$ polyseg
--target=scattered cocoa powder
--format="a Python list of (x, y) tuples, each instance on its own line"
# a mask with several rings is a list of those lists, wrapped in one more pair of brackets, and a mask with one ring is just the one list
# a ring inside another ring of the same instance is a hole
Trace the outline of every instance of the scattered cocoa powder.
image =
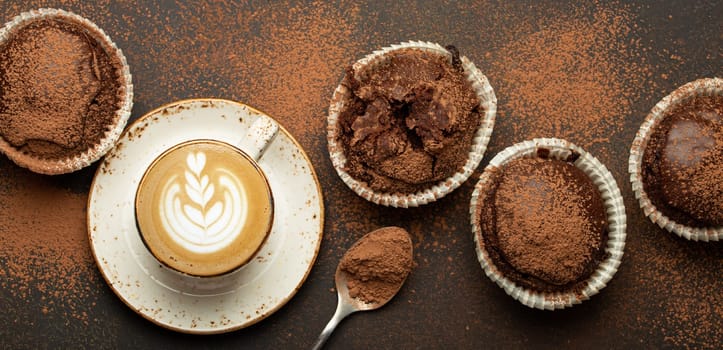
[[(124, 18), (121, 27), (130, 29), (117, 32), (118, 39), (134, 44), (124, 50), (134, 73), (134, 85), (138, 88), (134, 101), (142, 113), (158, 106), (159, 101), (165, 104), (179, 99), (210, 96), (235, 100), (251, 105), (278, 120), (307, 150), (321, 147), (325, 140), (326, 114), (331, 94), (343, 75), (343, 67), (357, 54), (364, 42), (354, 37), (360, 25), (360, 6), (357, 2), (343, 1), (337, 4), (317, 0), (304, 3), (273, 2), (247, 6), (243, 15), (239, 14), (239, 5), (234, 2), (222, 1), (207, 4), (179, 2), (171, 20), (167, 9), (158, 4), (139, 7), (132, 3), (118, 3), (118, 12), (136, 14)], [(325, 155), (312, 153), (313, 160), (320, 163)]]
[(352, 246), (340, 261), (337, 274), (344, 273), (348, 277), (346, 281), (350, 296), (369, 304), (383, 303), (396, 294), (402, 284), (413, 267), (411, 239), (407, 231), (398, 227), (385, 227), (371, 232), (363, 237)]
[(633, 13), (620, 4), (613, 6), (572, 7), (568, 12), (542, 17), (529, 25), (541, 27), (530, 33), (515, 37), (498, 51), (492, 53), (494, 57), (490, 74), (500, 79), (491, 81), (499, 99), (498, 120), (502, 123), (511, 123), (517, 141), (538, 137), (554, 137), (563, 138), (587, 149), (592, 145), (609, 143), (623, 128), (625, 118), (631, 114), (633, 105), (640, 97), (642, 91), (652, 91), (653, 87), (648, 81), (652, 71), (643, 57), (636, 56), (642, 51), (640, 42), (630, 38), (637, 30), (632, 21)]
[(87, 236), (86, 215), (87, 194), (74, 193), (59, 186), (47, 177), (37, 175), (16, 167), (11, 162), (0, 162), (0, 186), (3, 194), (0, 198), (0, 212), (4, 213), (0, 222), (0, 287), (6, 295), (2, 300), (4, 307), (16, 309), (29, 308), (53, 317), (60, 315), (68, 322), (77, 322), (82, 326), (92, 322), (87, 313), (94, 308), (98, 296), (102, 291), (94, 260), (90, 252)]
[(0, 135), (13, 146), (24, 152), (40, 158), (62, 159), (85, 151), (104, 137), (120, 105), (120, 74), (121, 64), (117, 57), (108, 55), (95, 39), (91, 37), (92, 31), (69, 19), (39, 19), (14, 30), (7, 41), (0, 49)]

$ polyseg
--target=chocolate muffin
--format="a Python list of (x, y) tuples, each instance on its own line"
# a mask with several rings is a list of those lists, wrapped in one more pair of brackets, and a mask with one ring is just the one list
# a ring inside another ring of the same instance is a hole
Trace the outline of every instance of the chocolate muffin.
[(642, 157), (641, 171), (643, 187), (653, 205), (662, 213), (674, 221), (690, 227), (708, 227), (723, 226), (723, 96), (714, 96), (696, 95), (667, 109), (659, 123), (652, 129), (649, 140)]
[(513, 159), (498, 168), (491, 169), (491, 175), (482, 195), (481, 207), (478, 213), (483, 246), (496, 270), (520, 287), (543, 293), (568, 292), (579, 293), (584, 289), (589, 278), (606, 257), (605, 248), (608, 236), (608, 224), (604, 204), (598, 188), (584, 172), (572, 164), (579, 154), (574, 153), (566, 160), (548, 158), (544, 149), (539, 149), (538, 157)]
[(60, 10), (42, 9), (24, 14), (7, 24), (0, 40), (0, 139), (3, 152), (20, 165), (35, 171), (51, 174), (76, 170), (102, 156), (113, 144), (122, 130), (129, 115), (132, 96), (130, 77), (123, 55), (99, 28), (82, 17)]
[(450, 59), (442, 55), (415, 48), (404, 48), (388, 52), (382, 64), (349, 67), (341, 84), (348, 89), (338, 121), (340, 130), (337, 136), (346, 157), (345, 171), (354, 178), (365, 183), (374, 191), (388, 193), (412, 193), (428, 188), (460, 171), (467, 161), (475, 134), (480, 126), (482, 115), (480, 100), (467, 78), (457, 55)]

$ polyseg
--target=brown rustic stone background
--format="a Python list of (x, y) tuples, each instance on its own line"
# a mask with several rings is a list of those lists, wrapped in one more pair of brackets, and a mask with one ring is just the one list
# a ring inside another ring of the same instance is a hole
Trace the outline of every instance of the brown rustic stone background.
[[(399, 295), (380, 311), (353, 315), (338, 327), (327, 348), (349, 349), (466, 348), (721, 348), (723, 309), (723, 244), (689, 242), (658, 228), (643, 216), (631, 191), (627, 171), (628, 150), (638, 126), (655, 103), (678, 86), (701, 77), (721, 76), (723, 65), (723, 4), (719, 1), (662, 1), (565, 3), (558, 1), (419, 1), (205, 2), (25, 1), (0, 1), (0, 21), (5, 22), (21, 12), (40, 7), (58, 7), (83, 15), (102, 27), (125, 53), (133, 78), (135, 96), (132, 120), (161, 105), (184, 98), (215, 97), (238, 100), (265, 111), (286, 127), (306, 149), (318, 174), (324, 195), (326, 222), (320, 253), (310, 276), (297, 295), (277, 313), (247, 329), (216, 336), (190, 336), (167, 331), (146, 321), (124, 305), (105, 284), (91, 257), (85, 226), (85, 203), (95, 167), (59, 177), (40, 176), (19, 168), (0, 155), (0, 348), (101, 348), (116, 347), (149, 348), (170, 347), (309, 348), (334, 311), (333, 273), (339, 259), (358, 237), (380, 226), (399, 225), (413, 233), (417, 266)], [(373, 205), (354, 195), (337, 176), (326, 153), (325, 120), (328, 101), (346, 66), (376, 48), (411, 39), (455, 45), (487, 75), (500, 101), (497, 121), (483, 164), (466, 184), (439, 202), (416, 209), (402, 210)], [(540, 135), (564, 137), (593, 153), (610, 168), (623, 194), (628, 218), (628, 239), (622, 266), (607, 288), (587, 302), (567, 310), (550, 312), (528, 309), (509, 297), (484, 275), (476, 259), (469, 222), (469, 198), (479, 173), (495, 153), (514, 143)]]

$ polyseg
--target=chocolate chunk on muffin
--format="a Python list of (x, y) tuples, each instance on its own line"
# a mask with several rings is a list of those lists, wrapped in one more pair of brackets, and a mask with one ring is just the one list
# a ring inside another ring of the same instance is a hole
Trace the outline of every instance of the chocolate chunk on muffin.
[(681, 102), (666, 111), (659, 123), (653, 129), (642, 158), (641, 170), (643, 187), (653, 205), (661, 212), (676, 222), (693, 227), (723, 226), (723, 97), (700, 95)]
[(561, 292), (581, 292), (591, 275), (606, 257), (605, 248), (608, 236), (606, 210), (599, 190), (584, 172), (571, 163), (574, 157), (566, 161), (550, 158), (534, 157), (513, 159), (502, 166), (493, 170), (489, 183), (482, 198), (479, 222), (484, 247), (496, 269), (502, 274), (520, 287), (544, 293)]
[(124, 102), (124, 90), (123, 63), (117, 55), (109, 54), (95, 37), (102, 35), (95, 29), (69, 15), (38, 17), (38, 18), (12, 28), (8, 36), (0, 46), (0, 136), (21, 153), (40, 159), (60, 160), (70, 158), (88, 150), (100, 142), (117, 121), (116, 113)]
[(342, 83), (349, 91), (339, 116), (340, 132), (338, 136), (347, 160), (345, 169), (352, 177), (364, 182), (374, 191), (389, 193), (412, 193), (426, 189), (460, 171), (467, 161), (474, 137), (481, 122), (480, 100), (459, 65), (455, 65), (445, 56), (414, 48), (405, 48), (388, 52), (384, 62), (374, 66), (364, 66), (357, 70), (349, 68)]

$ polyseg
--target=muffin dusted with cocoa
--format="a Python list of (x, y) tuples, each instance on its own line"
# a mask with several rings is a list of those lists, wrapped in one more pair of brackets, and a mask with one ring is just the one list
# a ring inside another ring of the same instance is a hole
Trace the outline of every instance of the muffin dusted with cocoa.
[[(0, 135), (3, 151), (18, 164), (43, 173), (60, 173), (76, 170), (101, 156), (112, 144), (123, 127), (130, 111), (131, 88), (125, 60), (111, 41), (94, 25), (81, 17), (62, 11), (46, 9), (32, 12), (30, 17), (20, 17), (6, 26), (6, 31), (0, 39)], [(105, 141), (110, 136), (111, 142)]]
[(474, 135), (480, 123), (479, 101), (458, 65), (454, 65), (444, 57), (416, 49), (404, 49), (390, 53), (387, 62), (382, 66), (372, 70), (367, 67), (357, 72), (349, 68), (342, 83), (352, 92), (345, 104), (349, 107), (340, 113), (341, 141), (347, 156), (347, 171), (353, 176), (366, 182), (375, 191), (408, 193), (418, 191), (453, 174), (464, 165)]
[(371, 55), (349, 67), (332, 100), (329, 122), (329, 148), (337, 170), (348, 185), (363, 197), (384, 205), (413, 206), (438, 199), (464, 182), (480, 161), (490, 135), (496, 109), (496, 99), (486, 79), (467, 58), (461, 57), (452, 46), (447, 50), (435, 44), (409, 43)]
[(638, 131), (631, 147), (629, 162), (630, 181), (641, 208), (646, 216), (659, 226), (684, 238), (699, 241), (718, 241), (723, 235), (723, 158), (723, 78), (703, 78), (685, 84), (660, 100), (652, 109)]
[(696, 96), (669, 109), (651, 135), (643, 156), (642, 176), (644, 188), (653, 204), (663, 213), (677, 222), (694, 227), (723, 226), (723, 96)]
[(622, 259), (626, 236), (626, 217), (622, 197), (614, 179), (606, 167), (591, 155), (575, 145), (561, 139), (543, 138), (522, 142), (511, 146), (496, 155), (485, 169), (472, 195), (470, 214), (478, 258), (486, 275), (515, 299), (530, 307), (549, 310), (565, 308), (579, 303), (598, 293), (612, 279)]
[(570, 163), (562, 160), (539, 158), (520, 158), (511, 161), (493, 173), (480, 216), (483, 240), (493, 262), (502, 273), (520, 286), (543, 292), (580, 291), (583, 284), (603, 259), (605, 255), (604, 246), (607, 236), (607, 222), (603, 202), (599, 192), (587, 175)]

